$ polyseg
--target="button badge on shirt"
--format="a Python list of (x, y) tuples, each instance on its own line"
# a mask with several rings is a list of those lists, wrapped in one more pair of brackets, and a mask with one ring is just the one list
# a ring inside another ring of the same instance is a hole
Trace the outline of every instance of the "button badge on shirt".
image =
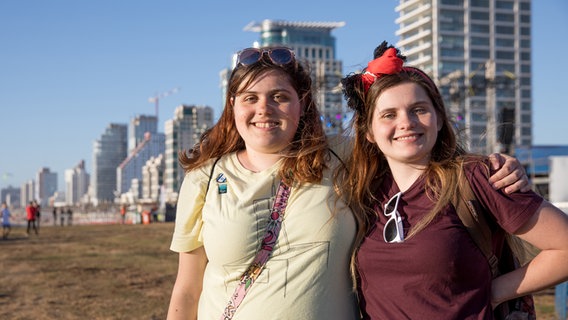
[(227, 193), (227, 186), (226, 182), (227, 182), (226, 176), (222, 173), (221, 173), (217, 176), (216, 181), (218, 185), (218, 190), (219, 194), (223, 194)]

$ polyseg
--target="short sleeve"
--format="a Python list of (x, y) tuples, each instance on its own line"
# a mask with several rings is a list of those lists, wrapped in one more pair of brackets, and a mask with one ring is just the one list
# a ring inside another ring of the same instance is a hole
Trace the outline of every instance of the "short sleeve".
[[(202, 235), (202, 228), (203, 224), (202, 215), (207, 184), (209, 178), (207, 171), (203, 167), (194, 170), (187, 173), (181, 185), (177, 203), (175, 223), (175, 227), (170, 248), (170, 250), (177, 252), (188, 252), (203, 246)], [(210, 168), (210, 166), (205, 167)]]
[(514, 233), (526, 223), (539, 208), (544, 199), (533, 191), (523, 192), (515, 192), (510, 194), (506, 194), (501, 190), (494, 190), (488, 180), (488, 171), (489, 163), (486, 159), (484, 163), (480, 162), (469, 167), (469, 174), (468, 178), (472, 185), (472, 189), (481, 203), (495, 218), (498, 224), (508, 233)]

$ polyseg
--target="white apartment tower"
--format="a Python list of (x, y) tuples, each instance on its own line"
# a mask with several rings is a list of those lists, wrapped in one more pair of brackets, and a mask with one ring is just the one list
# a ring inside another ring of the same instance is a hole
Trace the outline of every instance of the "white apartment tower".
[(156, 157), (151, 157), (142, 168), (142, 189), (141, 200), (148, 202), (159, 202), (161, 197), (161, 191), (163, 184), (164, 162), (164, 157), (162, 153)]
[(29, 204), (29, 202), (34, 200), (35, 198), (35, 180), (29, 180), (22, 184), (22, 185), (20, 189), (21, 194), (20, 195), (20, 205), (23, 209), (24, 208)]
[(71, 169), (67, 169), (65, 172), (65, 200), (68, 205), (74, 205), (80, 203), (82, 199), (88, 192), (89, 185), (90, 181), (90, 175), (86, 172), (85, 165), (85, 161), (81, 160), (78, 165)]
[(174, 112), (174, 118), (165, 122), (165, 131), (166, 141), (164, 163), (165, 161), (164, 183), (167, 202), (175, 202), (177, 199), (177, 195), (185, 174), (178, 161), (178, 155), (180, 151), (186, 151), (194, 147), (203, 133), (213, 125), (213, 120), (214, 116), (212, 107), (206, 106), (201, 106), (179, 105)]
[(293, 49), (298, 60), (308, 62), (311, 66), (313, 83), (316, 93), (315, 99), (322, 115), (324, 128), (327, 134), (335, 134), (341, 131), (345, 116), (342, 105), (343, 97), (339, 86), (342, 75), (342, 61), (336, 59), (336, 40), (331, 34), (331, 30), (345, 26), (345, 22), (294, 22), (278, 20), (264, 20), (260, 22), (252, 22), (243, 29), (247, 31), (260, 32), (260, 41), (253, 46), (285, 46)]
[(531, 0), (400, 0), (396, 10), (399, 14), (397, 35), (400, 41), (396, 44), (407, 57), (407, 64), (421, 68), (431, 75), (439, 85), (447, 107), (464, 135), (466, 145), (471, 151), (485, 153), (498, 151), (511, 153), (514, 146), (530, 146), (532, 142), (531, 117), (532, 102), (531, 85)]

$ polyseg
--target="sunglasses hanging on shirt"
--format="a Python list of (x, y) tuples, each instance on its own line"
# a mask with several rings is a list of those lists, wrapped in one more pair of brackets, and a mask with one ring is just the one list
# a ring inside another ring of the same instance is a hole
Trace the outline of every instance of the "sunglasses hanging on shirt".
[(402, 219), (397, 209), (400, 198), (402, 194), (401, 192), (397, 192), (384, 206), (383, 213), (388, 219), (384, 226), (383, 233), (384, 241), (388, 243), (399, 243), (404, 242), (404, 231)]

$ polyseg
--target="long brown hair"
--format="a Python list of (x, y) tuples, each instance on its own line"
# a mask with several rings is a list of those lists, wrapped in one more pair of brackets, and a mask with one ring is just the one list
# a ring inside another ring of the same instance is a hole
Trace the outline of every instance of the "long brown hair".
[(375, 193), (385, 176), (390, 170), (385, 157), (377, 145), (368, 141), (366, 137), (371, 127), (375, 103), (378, 98), (385, 90), (404, 83), (414, 83), (423, 88), (432, 102), (442, 126), (432, 151), (429, 165), (425, 173), (426, 181), (426, 192), (435, 204), (433, 209), (411, 229), (407, 238), (411, 237), (426, 227), (451, 200), (455, 193), (458, 175), (463, 165), (462, 157), (465, 153), (463, 147), (458, 144), (455, 130), (448, 116), (440, 93), (434, 83), (425, 73), (418, 69), (410, 67), (404, 67), (400, 72), (392, 74), (385, 74), (378, 77), (366, 92), (361, 79), (361, 74), (353, 74), (343, 79), (344, 92), (349, 106), (356, 111), (352, 119), (352, 126), (354, 141), (353, 151), (346, 161), (347, 165), (347, 170), (340, 171), (336, 176), (344, 197), (352, 208), (359, 224), (356, 240), (356, 247), (360, 244), (375, 220), (376, 214), (374, 207), (377, 200)]
[(306, 67), (296, 60), (284, 65), (276, 65), (266, 55), (262, 55), (261, 60), (249, 65), (238, 65), (231, 73), (225, 98), (225, 107), (217, 123), (203, 134), (197, 144), (191, 150), (179, 152), (179, 163), (186, 172), (202, 166), (211, 159), (220, 157), (226, 154), (245, 149), (245, 144), (236, 127), (232, 102), (233, 98), (243, 91), (256, 79), (269, 71), (275, 70), (286, 74), (291, 84), (298, 94), (302, 108), (302, 113), (297, 130), (284, 157), (279, 173), (280, 178), (287, 183), (307, 183), (320, 182), (323, 176), (323, 171), (326, 167), (326, 162), (328, 155), (328, 145), (312, 90), (312, 82), (309, 71)]

